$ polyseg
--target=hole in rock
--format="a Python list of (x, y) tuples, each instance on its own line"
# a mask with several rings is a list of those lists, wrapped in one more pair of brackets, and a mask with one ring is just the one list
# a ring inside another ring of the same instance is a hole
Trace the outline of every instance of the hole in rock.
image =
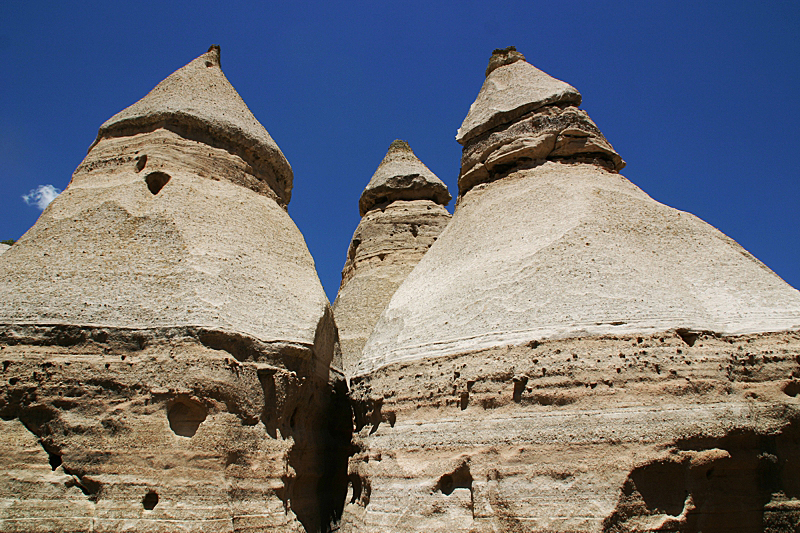
[(137, 173), (144, 169), (145, 166), (147, 161), (147, 155), (142, 155), (137, 158), (136, 163), (136, 171)]
[(513, 397), (513, 401), (517, 403), (521, 401), (523, 393), (528, 382), (528, 376), (522, 376), (520, 377), (514, 378), (513, 382), (514, 384)]
[(469, 403), (469, 392), (464, 391), (460, 394), (459, 405), (459, 406), (461, 410), (465, 410), (467, 407)]
[(789, 396), (798, 396), (800, 393), (800, 381), (795, 381), (793, 380), (784, 385), (783, 390), (784, 393)]
[(159, 501), (159, 497), (156, 491), (149, 490), (142, 499), (142, 504), (145, 510), (151, 510), (155, 508)]
[(698, 338), (699, 338), (700, 334), (696, 332), (692, 332), (686, 329), (678, 329), (676, 332), (679, 337), (690, 347), (694, 345)]
[(198, 429), (200, 424), (204, 421), (207, 415), (207, 411), (205, 407), (195, 402), (187, 400), (176, 400), (168, 409), (168, 418), (170, 427), (174, 433), (180, 436), (190, 437), (194, 436)]
[(360, 476), (354, 474), (350, 474), (349, 479), (350, 484), (352, 488), (352, 495), (349, 503), (356, 503), (361, 498), (362, 490), (362, 484)]
[(435, 486), (434, 489), (440, 491), (446, 495), (451, 495), (454, 490), (460, 488), (465, 488), (471, 491), (473, 479), (470, 472), (468, 463), (464, 462), (452, 472), (444, 475), (440, 477)]
[(158, 194), (164, 186), (168, 183), (171, 178), (170, 175), (163, 172), (152, 172), (145, 177), (148, 188), (153, 195)]
[(61, 455), (48, 451), (47, 451), (49, 458), (49, 463), (53, 472), (62, 464), (62, 460)]

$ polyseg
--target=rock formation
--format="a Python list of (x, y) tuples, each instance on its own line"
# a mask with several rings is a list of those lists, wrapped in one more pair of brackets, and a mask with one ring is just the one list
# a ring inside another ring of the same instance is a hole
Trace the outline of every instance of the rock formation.
[(450, 216), (444, 206), (452, 199), (444, 183), (419, 160), (405, 141), (395, 140), (361, 196), (359, 206), (362, 218), (352, 238), (343, 270), (341, 286), (333, 307), (340, 338), (344, 371), (349, 373), (358, 361), (361, 351), (381, 313), (397, 288), (422, 257), (448, 223)]
[(292, 185), (292, 170), (282, 153), (221, 72), (218, 46), (165, 79), (144, 98), (107, 121), (66, 189), (0, 262), (0, 346), (2, 357), (0, 464), (0, 531), (318, 531), (339, 517), (344, 492), (350, 421), (332, 314), (302, 236), (286, 212)]
[(350, 461), (345, 531), (595, 531), (793, 531), (800, 522), (800, 401), (800, 294), (728, 237), (692, 215), (661, 205), (617, 173), (625, 164), (582, 109), (576, 89), (537, 70), (513, 49), (494, 51), (484, 84), (456, 137), (463, 146), (458, 203), (451, 222), (394, 295), (376, 325), (350, 381), (356, 419), (355, 453)]
[(7, 244), (1, 243), (0, 244), (0, 254), (2, 254), (8, 250), (11, 246)]
[(336, 325), (304, 240), (286, 211), (292, 191), (292, 168), (219, 69), (219, 47), (213, 47), (104, 124), (67, 188), (13, 247), (0, 249), (0, 532), (245, 532), (645, 532), (796, 532), (800, 527), (800, 294), (729, 238), (697, 218), (658, 203), (618, 173), (625, 164), (580, 105), (579, 91), (531, 66), (513, 47), (492, 54), (484, 84), (456, 137), (463, 147), (457, 209), (450, 219), (447, 189), (400, 140), (394, 142), (360, 198), (361, 221), (351, 243), (335, 308), (351, 387), (347, 397)]

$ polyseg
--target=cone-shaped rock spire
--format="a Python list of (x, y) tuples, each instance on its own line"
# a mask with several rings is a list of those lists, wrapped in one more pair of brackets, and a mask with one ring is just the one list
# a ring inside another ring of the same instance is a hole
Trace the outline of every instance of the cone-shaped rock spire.
[(391, 143), (386, 155), (363, 192), (359, 202), (360, 215), (364, 216), (369, 210), (379, 205), (383, 205), (396, 200), (405, 200), (426, 199), (431, 200), (441, 205), (446, 205), (452, 198), (444, 183), (421, 162), (413, 152), (407, 142), (400, 140), (396, 140)]
[(486, 71), (486, 79), (476, 99), (458, 131), (456, 138), (461, 145), (486, 131), (499, 125), (511, 122), (532, 111), (548, 105), (581, 105), (581, 95), (574, 87), (550, 76), (525, 61), (525, 57), (512, 46), (505, 49), (497, 49), (493, 53)]
[[(730, 239), (695, 217), (660, 204), (609, 168), (611, 151), (601, 151), (598, 146), (606, 142), (582, 110), (571, 107), (552, 109), (553, 115), (524, 115), (494, 133), (471, 139), (465, 144), (461, 180), (465, 179), (464, 164), (487, 167), (487, 162), (500, 160), (503, 166), (484, 173), (486, 185), (478, 189), (462, 187), (462, 197), (451, 222), (432, 249), (394, 295), (364, 352), (360, 371), (403, 359), (456, 352), (474, 347), (523, 342), (533, 339), (617, 332), (653, 332), (681, 328), (731, 334), (781, 330), (800, 327), (800, 294)], [(492, 69), (471, 113), (485, 104), (488, 82), (500, 76), (508, 82), (504, 90), (507, 101), (531, 101), (531, 84), (515, 83), (522, 78), (515, 69), (531, 69), (519, 59)], [(530, 161), (528, 149), (542, 135), (550, 137), (558, 157), (550, 155), (539, 161)], [(565, 126), (561, 132), (531, 132), (531, 121), (554, 119), (559, 126), (567, 114), (582, 126)], [(566, 89), (542, 97), (551, 103), (572, 91)], [(496, 123), (486, 114), (483, 125)], [(580, 130), (591, 137), (576, 138)], [(477, 153), (481, 153), (482, 163), (475, 163)]]
[(223, 148), (241, 157), (255, 169), (257, 177), (268, 184), (277, 196), (282, 206), (288, 204), (291, 196), (293, 176), (291, 167), (273, 139), (266, 130), (256, 119), (221, 70), (219, 45), (212, 45), (208, 51), (166, 78), (140, 100), (112, 117), (101, 126), (93, 147), (102, 139), (151, 131), (157, 128), (171, 129), (184, 136)]
[(342, 283), (333, 307), (340, 338), (344, 370), (348, 372), (353, 369), (361, 355), (361, 351), (381, 313), (395, 291), (437, 238), (451, 218), (444, 206), (451, 199), (446, 187), (415, 155), (405, 141), (395, 140), (390, 146), (387, 154), (361, 197), (362, 218), (352, 238), (342, 276)]
[[(157, 531), (169, 519), (169, 530), (208, 531), (231, 527), (231, 517), (252, 530), (323, 531), (336, 514), (334, 500), (344, 500), (345, 459), (330, 431), (343, 433), (342, 449), (347, 447), (351, 411), (335, 401), (344, 386), (338, 367), (336, 333), (331, 311), (303, 237), (283, 207), (288, 198), (264, 189), (265, 168), (284, 168), (285, 185), (291, 184), (288, 163), (218, 69), (218, 50), (213, 49), (166, 79), (145, 98), (107, 123), (66, 189), (45, 210), (35, 225), (0, 257), (0, 343), (9, 380), (0, 384), (1, 431), (15, 437), (0, 453), (0, 470), (15, 469), (24, 460), (48, 475), (26, 478), (23, 488), (9, 476), (0, 477), (0, 494), (26, 493), (22, 510), (0, 513), (0, 518), (14, 517), (20, 530), (41, 532), (74, 528), (114, 529), (126, 521), (134, 532)], [(33, 456), (17, 436), (31, 433), (46, 446)], [(68, 483), (59, 480), (67, 471), (75, 478)], [(43, 407), (46, 416), (30, 415)]]
[(476, 185), (496, 180), (516, 169), (535, 166), (549, 160), (571, 162), (591, 162), (613, 171), (620, 171), (625, 164), (586, 113), (576, 107), (581, 101), (580, 95), (573, 87), (550, 76), (530, 65), (513, 47), (501, 50), (494, 50), (487, 69), (487, 77), (456, 138), (463, 146), (462, 162), (459, 178), (459, 194), (463, 194)]
[[(348, 469), (354, 486), (370, 486), (366, 499), (355, 495), (344, 511), (355, 532), (442, 531), (442, 523), (464, 531), (534, 531), (571, 532), (687, 530), (760, 531), (797, 523), (794, 458), (799, 454), (797, 413), (800, 294), (725, 235), (694, 216), (660, 204), (617, 173), (618, 158), (585, 113), (559, 99), (571, 89), (548, 91), (518, 81), (533, 72), (516, 54), (505, 53), (492, 60), (486, 84), (470, 115), (468, 131), (484, 132), (465, 136), (459, 199), (451, 222), (395, 293), (375, 326), (349, 382), (358, 435)], [(547, 102), (526, 111), (510, 105), (501, 125), (485, 104), (494, 93), (504, 102)]]

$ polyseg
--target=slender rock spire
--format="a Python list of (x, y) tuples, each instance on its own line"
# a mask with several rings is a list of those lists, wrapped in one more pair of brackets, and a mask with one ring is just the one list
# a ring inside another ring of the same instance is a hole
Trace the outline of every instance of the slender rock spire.
[(434, 242), (450, 220), (450, 215), (444, 207), (451, 198), (444, 183), (419, 160), (405, 141), (395, 140), (361, 196), (360, 207), (362, 218), (352, 238), (342, 276), (342, 283), (333, 309), (339, 331), (344, 369), (348, 373), (356, 364), (375, 323), (394, 292)]

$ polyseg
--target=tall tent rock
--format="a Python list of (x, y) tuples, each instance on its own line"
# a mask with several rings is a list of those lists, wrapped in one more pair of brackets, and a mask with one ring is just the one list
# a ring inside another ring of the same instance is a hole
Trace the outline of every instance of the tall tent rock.
[(344, 370), (348, 373), (355, 367), (361, 355), (361, 351), (381, 313), (397, 288), (435, 241), (451, 218), (445, 207), (451, 198), (444, 183), (419, 160), (405, 141), (395, 140), (390, 146), (386, 155), (361, 195), (359, 206), (362, 217), (351, 241), (342, 275), (342, 282), (333, 308), (340, 337)]
[(449, 225), (395, 293), (377, 323), (351, 378), (358, 447), (348, 467), (355, 486), (369, 488), (367, 499), (353, 498), (344, 510), (352, 529), (360, 532), (445, 531), (627, 532), (638, 531), (790, 531), (781, 524), (796, 524), (800, 462), (797, 352), (800, 348), (800, 294), (724, 234), (694, 216), (660, 204), (619, 174), (623, 161), (580, 105), (580, 95), (573, 87), (536, 69), (511, 47), (493, 53), (482, 89), (457, 134), (463, 150), (457, 207)]
[(3, 440), (0, 519), (1, 531), (117, 531), (124, 522), (126, 531), (275, 531), (322, 530), (338, 518), (344, 493), (350, 422), (332, 314), (304, 239), (286, 212), (292, 186), (292, 168), (266, 130), (254, 117), (220, 69), (219, 47), (215, 47), (168, 77), (142, 99), (105, 122), (66, 190), (45, 210), (39, 220), (0, 260), (0, 340), (4, 362), (0, 409)]

